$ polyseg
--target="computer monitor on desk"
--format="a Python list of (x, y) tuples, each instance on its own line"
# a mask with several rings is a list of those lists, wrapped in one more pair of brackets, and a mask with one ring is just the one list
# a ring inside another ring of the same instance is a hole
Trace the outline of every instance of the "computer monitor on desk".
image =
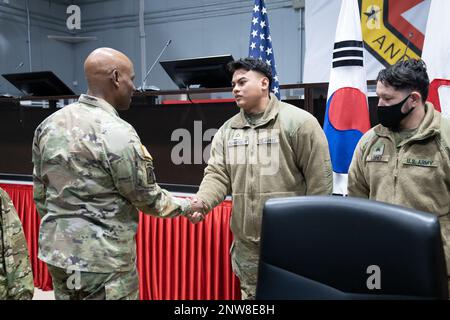
[(166, 61), (160, 61), (161, 65), (170, 77), (177, 85), (180, 89), (197, 88), (220, 88), (231, 87), (231, 75), (228, 71), (227, 66), (228, 63), (234, 60), (232, 55), (220, 55), (218, 56), (200, 57), (196, 58), (182, 59)]

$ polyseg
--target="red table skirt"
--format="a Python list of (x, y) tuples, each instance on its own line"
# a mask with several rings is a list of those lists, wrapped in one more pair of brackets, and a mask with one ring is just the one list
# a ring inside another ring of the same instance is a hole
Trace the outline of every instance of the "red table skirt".
[[(229, 300), (240, 299), (240, 290), (239, 281), (232, 272), (229, 250), (232, 240), (229, 224), (231, 213), (231, 201), (225, 201), (209, 213), (204, 222), (194, 225), (184, 218), (162, 219), (140, 213), (138, 232), (136, 237), (137, 247), (137, 258), (141, 299), (162, 300), (177, 299), (186, 300), (209, 299), (220, 299)], [(27, 240), (34, 278), (35, 287), (45, 290), (52, 290), (51, 278), (45, 263), (38, 259), (38, 238), (40, 219), (37, 213), (33, 199), (32, 185), (0, 184), (1, 188), (8, 192), (16, 208), (23, 225), (25, 236)]]

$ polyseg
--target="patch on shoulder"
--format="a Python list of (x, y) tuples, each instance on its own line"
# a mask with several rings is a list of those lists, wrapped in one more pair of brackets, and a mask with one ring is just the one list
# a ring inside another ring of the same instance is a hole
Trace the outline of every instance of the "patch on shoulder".
[(373, 148), (372, 151), (372, 156), (375, 157), (382, 157), (384, 153), (385, 146), (384, 143), (380, 142), (377, 142)]
[(141, 144), (141, 149), (143, 154), (145, 158), (147, 158), (151, 160), (153, 160), (152, 156), (150, 154), (145, 146)]

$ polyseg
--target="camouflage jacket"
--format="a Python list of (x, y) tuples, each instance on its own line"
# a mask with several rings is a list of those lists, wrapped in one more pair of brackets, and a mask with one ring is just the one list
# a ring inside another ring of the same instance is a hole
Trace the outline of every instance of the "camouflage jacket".
[(360, 197), (400, 205), (435, 214), (439, 217), (447, 262), (448, 272), (450, 276), (450, 199), (449, 195), (450, 191), (450, 121), (442, 117), (440, 113), (435, 110), (432, 104), (427, 103), (425, 116), (416, 133), (410, 137), (401, 141), (397, 145), (392, 131), (381, 125), (376, 126), (363, 136), (356, 147), (349, 171), (348, 196)]
[(134, 267), (136, 258), (135, 237), (138, 221), (138, 210), (160, 217), (168, 218), (188, 213), (191, 209), (188, 200), (175, 198), (156, 184), (152, 158), (141, 142), (134, 128), (119, 117), (117, 111), (104, 100), (86, 95), (81, 95), (78, 102), (65, 107), (45, 119), (36, 129), (33, 143), (34, 183), (34, 197), (38, 211), (42, 219), (39, 237), (39, 258), (49, 264), (65, 269), (104, 273), (130, 270)]
[(0, 188), (0, 300), (11, 299), (32, 299), (34, 291), (33, 276), (28, 253), (27, 245), (21, 223), (16, 211), (7, 193)]
[(278, 100), (272, 93), (270, 102), (261, 119), (253, 125), (248, 122), (243, 111), (226, 121), (213, 138), (210, 158), (197, 196), (205, 202), (210, 209), (222, 201), (227, 194), (232, 194), (233, 208), (231, 227), (236, 240), (259, 243), (263, 206), (269, 198), (309, 195), (327, 195), (332, 193), (332, 173), (327, 141), (323, 131), (314, 116), (303, 110)]

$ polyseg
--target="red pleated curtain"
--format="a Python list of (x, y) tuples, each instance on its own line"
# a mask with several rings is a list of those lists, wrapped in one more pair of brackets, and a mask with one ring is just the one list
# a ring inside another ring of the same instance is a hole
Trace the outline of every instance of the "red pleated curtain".
[[(229, 224), (231, 213), (231, 201), (225, 201), (208, 214), (207, 218), (201, 223), (193, 226), (186, 218), (162, 219), (140, 213), (138, 232), (136, 238), (137, 244), (138, 268), (140, 280), (140, 298), (147, 300), (195, 300), (202, 299), (215, 300), (219, 299), (228, 300), (240, 299), (240, 291), (239, 282), (232, 272), (229, 251), (232, 240)], [(52, 290), (51, 276), (48, 271), (46, 264), (38, 259), (38, 239), (40, 220), (35, 207), (31, 185), (0, 184), (1, 188), (8, 192), (16, 208), (22, 222), (29, 250), (34, 277), (35, 287), (45, 290)]]

